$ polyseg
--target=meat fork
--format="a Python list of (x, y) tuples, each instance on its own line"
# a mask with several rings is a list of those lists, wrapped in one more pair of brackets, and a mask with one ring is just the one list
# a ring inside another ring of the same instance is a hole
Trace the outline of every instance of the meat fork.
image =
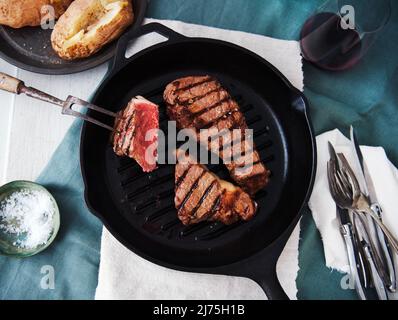
[(75, 105), (81, 106), (115, 118), (119, 116), (115, 113), (73, 96), (68, 96), (65, 101), (57, 98), (39, 90), (25, 85), (23, 81), (6, 74), (0, 72), (0, 89), (12, 93), (19, 95), (20, 94), (25, 94), (30, 97), (36, 99), (43, 101), (62, 107), (62, 114), (74, 116), (104, 128), (114, 132), (114, 128), (95, 119), (73, 109), (74, 104)]

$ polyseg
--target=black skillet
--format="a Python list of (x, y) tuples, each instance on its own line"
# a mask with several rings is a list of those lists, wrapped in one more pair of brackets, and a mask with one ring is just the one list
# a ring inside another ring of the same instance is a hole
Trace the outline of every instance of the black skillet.
[[(81, 139), (81, 165), (85, 186), (85, 199), (90, 210), (103, 221), (108, 230), (125, 246), (146, 259), (160, 265), (179, 270), (203, 273), (220, 274), (247, 277), (257, 282), (271, 300), (287, 298), (276, 277), (276, 263), (280, 254), (299, 219), (301, 210), (306, 204), (313, 184), (316, 160), (316, 145), (307, 112), (308, 105), (303, 94), (293, 87), (277, 69), (256, 54), (233, 44), (217, 40), (185, 37), (160, 24), (152, 23), (122, 37), (119, 41), (116, 56), (107, 77), (94, 96), (93, 102), (101, 106), (107, 106), (115, 111), (124, 107), (131, 97), (139, 94), (160, 105), (161, 129), (167, 129), (167, 120), (162, 94), (166, 85), (176, 78), (191, 75), (213, 75), (223, 84), (240, 104), (249, 126), (254, 130), (255, 141), (261, 157), (272, 172), (271, 183), (255, 196), (259, 207), (258, 213), (252, 221), (226, 226), (219, 223), (207, 223), (185, 227), (178, 221), (174, 204), (174, 165), (162, 165), (153, 173), (145, 175), (132, 159), (116, 157), (109, 142), (109, 133), (90, 124), (84, 124)], [(124, 54), (129, 41), (152, 31), (167, 37), (167, 41), (148, 48), (127, 59)], [(209, 168), (223, 178), (230, 178), (222, 165), (214, 165)]]
[[(40, 27), (27, 27), (16, 29), (0, 25), (0, 57), (12, 64), (20, 68), (33, 72), (53, 75), (70, 74), (87, 70), (95, 67), (109, 60), (114, 56), (116, 49), (116, 42), (112, 42), (90, 57), (83, 59), (69, 61), (59, 58), (52, 48), (50, 39), (52, 30), (50, 29), (45, 30)], [(134, 15), (134, 22), (132, 26), (127, 29), (130, 31), (140, 27), (144, 18), (147, 5), (147, 0), (132, 0)]]

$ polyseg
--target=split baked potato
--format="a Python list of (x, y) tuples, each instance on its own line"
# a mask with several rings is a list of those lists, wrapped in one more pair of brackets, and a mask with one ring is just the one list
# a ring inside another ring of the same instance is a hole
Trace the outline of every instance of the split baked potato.
[(41, 23), (43, 18), (48, 17), (48, 12), (45, 6), (51, 5), (54, 9), (53, 13), (56, 16), (50, 17), (55, 19), (62, 15), (73, 0), (0, 0), (0, 24), (9, 26), (15, 28), (19, 28), (27, 26), (39, 26)]
[(98, 51), (105, 45), (121, 35), (124, 30), (133, 22), (134, 16), (131, 0), (75, 0), (57, 22), (51, 36), (51, 40), (53, 48), (61, 58), (70, 60), (88, 57)]

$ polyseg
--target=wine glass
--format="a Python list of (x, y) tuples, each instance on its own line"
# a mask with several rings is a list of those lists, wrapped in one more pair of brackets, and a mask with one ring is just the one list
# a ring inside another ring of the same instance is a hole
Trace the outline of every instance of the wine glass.
[(373, 44), (388, 22), (391, 15), (391, 0), (372, 0), (368, 1), (360, 0), (328, 0), (306, 21), (302, 28), (300, 36), (300, 44), (303, 57), (314, 65), (323, 69), (334, 71), (340, 71), (348, 69), (357, 64)]

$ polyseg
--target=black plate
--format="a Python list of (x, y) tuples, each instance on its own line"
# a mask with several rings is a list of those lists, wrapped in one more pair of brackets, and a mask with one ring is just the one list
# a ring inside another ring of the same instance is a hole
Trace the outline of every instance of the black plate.
[[(276, 262), (287, 240), (298, 220), (311, 191), (315, 172), (315, 142), (307, 112), (307, 103), (302, 93), (295, 89), (279, 71), (265, 60), (248, 50), (227, 42), (201, 38), (186, 38), (159, 24), (150, 24), (120, 39), (113, 69), (96, 93), (93, 102), (116, 111), (124, 107), (129, 99), (136, 95), (143, 95), (160, 106), (161, 129), (167, 129), (167, 119), (162, 94), (166, 85), (181, 76), (209, 74), (216, 77), (239, 103), (249, 126), (254, 129), (254, 139), (261, 158), (271, 170), (272, 176), (268, 186), (256, 194), (256, 200), (259, 205), (258, 213), (251, 221), (228, 226), (209, 222), (186, 227), (178, 220), (174, 204), (174, 165), (162, 165), (153, 173), (146, 175), (132, 159), (116, 157), (109, 142), (109, 132), (88, 123), (84, 125), (81, 138), (81, 164), (85, 187), (85, 198), (90, 210), (101, 219), (114, 236), (128, 248), (147, 259), (161, 265), (180, 270), (241, 276), (248, 277), (258, 282), (270, 298), (286, 298), (276, 278), (275, 268)], [(126, 60), (125, 49), (129, 40), (148, 32), (158, 32), (169, 38), (168, 41), (146, 49)], [(209, 168), (223, 178), (229, 178), (223, 165), (214, 165)]]
[[(55, 75), (68, 74), (79, 72), (93, 68), (109, 60), (114, 56), (116, 48), (116, 42), (110, 43), (92, 56), (84, 59), (69, 61), (59, 58), (52, 48), (50, 39), (52, 30), (43, 30), (40, 26), (36, 27), (26, 27), (18, 29), (14, 29), (6, 26), (0, 26), (0, 57), (19, 68), (38, 73)], [(127, 32), (140, 27), (144, 18), (147, 5), (147, 0), (132, 0), (134, 13), (134, 24), (128, 28)]]

